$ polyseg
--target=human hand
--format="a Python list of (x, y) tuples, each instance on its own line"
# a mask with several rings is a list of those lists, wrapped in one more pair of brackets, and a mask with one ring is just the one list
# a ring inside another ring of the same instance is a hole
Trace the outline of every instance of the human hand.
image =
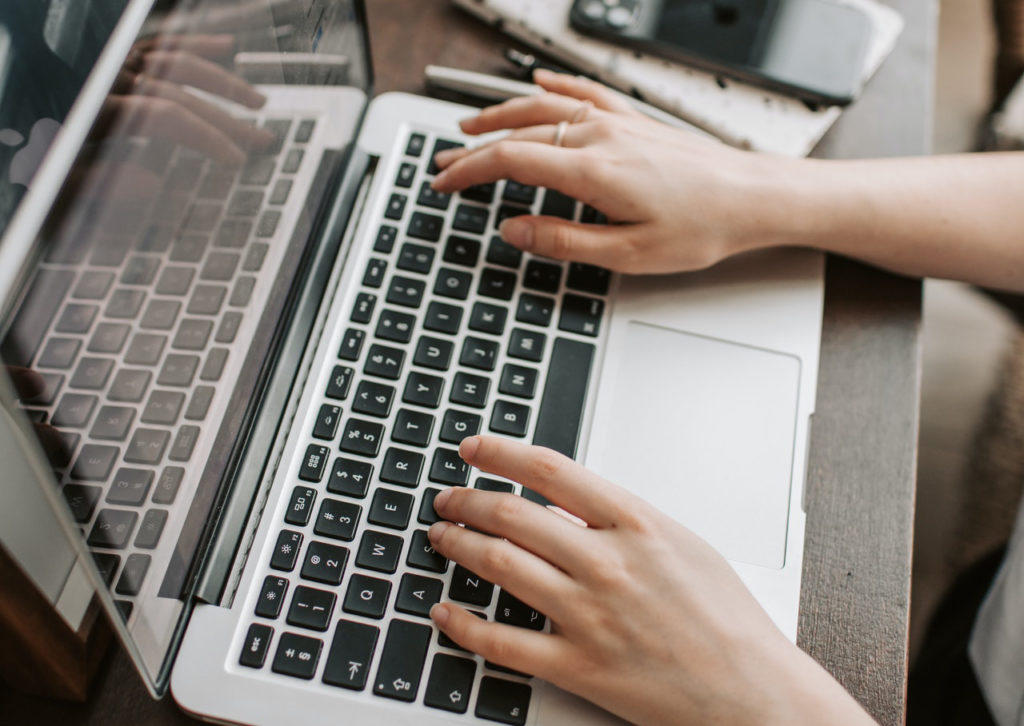
[[(444, 170), (432, 184), (438, 191), (453, 192), (477, 184), (508, 178), (526, 184), (553, 188), (601, 210), (613, 224), (603, 226), (580, 224), (548, 217), (521, 216), (503, 222), (501, 235), (515, 247), (553, 258), (588, 262), (628, 273), (665, 273), (705, 268), (736, 253), (768, 244), (766, 217), (778, 212), (778, 193), (792, 172), (793, 160), (739, 151), (718, 142), (670, 127), (643, 116), (604, 86), (586, 79), (537, 70), (535, 79), (548, 93), (509, 100), (462, 122), (462, 131), (474, 135), (511, 129), (505, 139), (473, 149), (458, 149), (438, 153), (437, 162)], [(559, 122), (583, 118), (566, 129), (561, 147), (553, 146)]]
[(435, 498), (435, 509), (444, 519), (428, 531), (433, 548), (551, 618), (551, 634), (481, 620), (454, 603), (436, 604), (430, 614), (439, 627), (456, 642), (493, 662), (549, 681), (631, 721), (644, 724), (867, 724), (873, 722), (843, 689), (809, 658), (784, 638), (723, 558), (696, 535), (636, 497), (555, 452), (492, 437), (464, 439), (459, 453), (472, 466), (525, 484), (583, 522), (586, 526), (519, 496), (462, 488), (444, 490)]

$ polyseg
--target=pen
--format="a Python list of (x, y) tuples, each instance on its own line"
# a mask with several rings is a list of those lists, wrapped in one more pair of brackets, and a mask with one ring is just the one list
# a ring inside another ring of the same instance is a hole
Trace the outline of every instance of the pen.
[[(425, 67), (425, 75), (428, 83), (438, 88), (457, 92), (486, 100), (499, 101), (542, 93), (543, 89), (535, 84), (503, 78), (487, 74), (459, 69), (432, 65)], [(710, 138), (717, 138), (712, 134), (662, 110), (610, 88), (611, 92), (617, 94), (639, 112), (660, 122)]]

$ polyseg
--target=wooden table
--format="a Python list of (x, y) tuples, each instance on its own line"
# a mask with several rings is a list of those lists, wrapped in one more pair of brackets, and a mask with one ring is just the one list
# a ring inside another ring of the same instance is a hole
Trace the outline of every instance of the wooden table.
[[(842, 260), (829, 259), (817, 412), (813, 422), (807, 501), (808, 517), (798, 644), (832, 672), (883, 725), (903, 723), (906, 678), (912, 532), (919, 398), (921, 284)], [(815, 154), (830, 157), (863, 157), (925, 154), (929, 149), (937, 13), (934, 0), (887, 0), (907, 21), (897, 47), (856, 105), (847, 111)], [(428, 62), (497, 73), (506, 67), (499, 54), (507, 39), (452, 8), (445, 0), (369, 0), (377, 91), (423, 92), (422, 69)], [(86, 704), (57, 703), (0, 690), (0, 720), (5, 724), (67, 725), (138, 724), (157, 726), (196, 724), (177, 710), (170, 698), (152, 702), (124, 653), (117, 649), (102, 670), (92, 699)]]

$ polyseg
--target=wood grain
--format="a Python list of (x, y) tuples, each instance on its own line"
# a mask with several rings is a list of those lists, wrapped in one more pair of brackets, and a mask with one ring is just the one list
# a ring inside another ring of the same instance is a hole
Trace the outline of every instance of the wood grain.
[[(817, 410), (812, 435), (807, 497), (808, 521), (799, 635), (799, 645), (829, 669), (882, 724), (894, 726), (903, 722), (919, 381), (920, 282), (890, 276), (848, 261), (833, 259), (828, 262), (826, 306)], [(936, 22), (935, 0), (888, 0), (908, 21), (897, 47), (859, 101), (843, 117), (815, 153), (831, 157), (925, 154), (930, 137), (931, 92)], [(499, 34), (456, 11), (444, 0), (369, 0), (377, 91), (423, 92), (422, 69), (429, 62), (496, 73), (505, 67), (499, 52), (508, 43)], [(105, 667), (94, 698), (87, 704), (60, 704), (0, 690), (0, 710), (9, 724), (182, 726), (197, 723), (180, 713), (170, 700), (151, 702), (125, 656), (118, 650)]]

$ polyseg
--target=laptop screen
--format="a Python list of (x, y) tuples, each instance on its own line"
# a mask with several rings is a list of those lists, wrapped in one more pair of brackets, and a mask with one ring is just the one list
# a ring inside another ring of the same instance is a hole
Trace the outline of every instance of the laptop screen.
[(371, 79), (362, 2), (345, 0), (15, 0), (0, 2), (0, 353), (0, 366), (19, 395), (15, 414), (43, 446), (25, 446), (21, 456), (47, 461), (56, 498), (66, 506), (65, 528), (80, 537), (107, 605), (152, 691), (164, 691), (173, 649), (202, 576), (201, 564), (238, 477), (254, 421), (281, 417), (265, 408), (267, 388), (316, 253), (327, 241), (326, 222), (365, 107)]

